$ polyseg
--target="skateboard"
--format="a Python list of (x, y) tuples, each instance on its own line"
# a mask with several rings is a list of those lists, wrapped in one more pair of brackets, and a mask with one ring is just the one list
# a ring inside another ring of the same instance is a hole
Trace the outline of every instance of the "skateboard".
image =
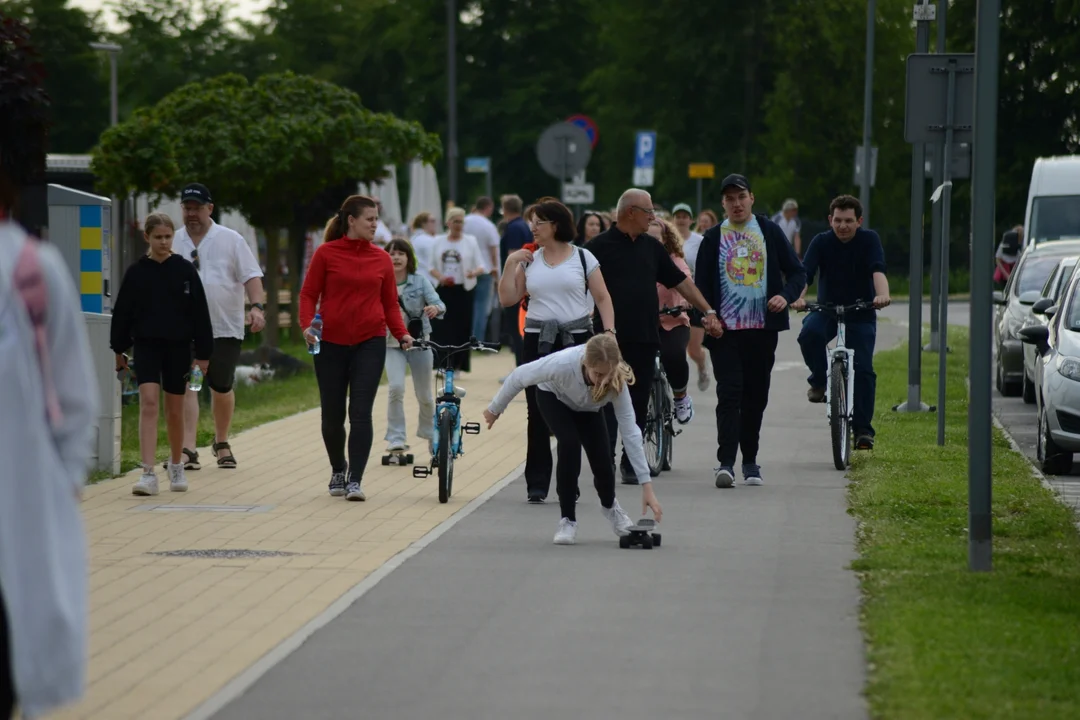
[(629, 535), (620, 537), (619, 542), (620, 548), (627, 549), (632, 547), (638, 545), (644, 549), (650, 549), (661, 546), (661, 533), (655, 532), (656, 524), (655, 520), (648, 518), (642, 518), (634, 525), (629, 528)]
[(411, 448), (407, 445), (402, 448), (398, 448), (388, 449), (386, 453), (382, 457), (381, 461), (383, 466), (396, 465), (401, 466), (414, 464), (414, 454), (406, 452)]

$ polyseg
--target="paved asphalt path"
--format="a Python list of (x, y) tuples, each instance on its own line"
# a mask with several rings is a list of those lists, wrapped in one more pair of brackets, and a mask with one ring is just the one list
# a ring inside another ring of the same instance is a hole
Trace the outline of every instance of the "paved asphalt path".
[[(646, 720), (865, 718), (865, 662), (859, 629), (857, 580), (847, 567), (854, 557), (854, 520), (846, 514), (844, 475), (833, 469), (823, 406), (806, 403), (806, 375), (793, 331), (782, 334), (763, 435), (762, 464), (766, 486), (716, 490), (711, 474), (715, 462), (714, 393), (695, 393), (697, 416), (676, 442), (675, 469), (656, 480), (665, 515), (662, 548), (622, 550), (600, 513), (594, 492), (586, 485), (579, 508), (578, 546), (554, 546), (551, 541), (559, 515), (557, 504), (526, 505), (523, 480), (514, 482), (388, 576), (216, 715), (217, 720), (369, 718), (375, 720), (548, 720), (552, 718)], [(901, 325), (881, 323), (878, 348), (894, 347), (905, 336)], [(641, 508), (638, 489), (619, 485), (620, 502), (634, 517)]]

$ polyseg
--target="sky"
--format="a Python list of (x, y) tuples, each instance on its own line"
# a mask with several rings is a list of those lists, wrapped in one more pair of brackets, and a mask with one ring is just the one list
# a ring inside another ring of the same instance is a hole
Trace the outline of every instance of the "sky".
[[(256, 15), (269, 4), (269, 0), (230, 0), (229, 4), (231, 17), (249, 19)], [(106, 22), (111, 30), (117, 29), (113, 15), (106, 8), (106, 0), (69, 0), (69, 5), (93, 11), (105, 9)]]

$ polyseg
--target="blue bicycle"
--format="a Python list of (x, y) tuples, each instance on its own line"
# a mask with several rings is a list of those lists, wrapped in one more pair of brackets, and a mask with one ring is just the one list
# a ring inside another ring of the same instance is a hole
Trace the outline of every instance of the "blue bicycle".
[[(462, 434), (480, 434), (481, 423), (461, 423), (461, 398), (454, 383), (454, 371), (450, 358), (459, 353), (474, 350), (495, 353), (499, 352), (500, 345), (496, 343), (483, 343), (473, 337), (466, 343), (459, 345), (441, 345), (432, 341), (417, 339), (411, 350), (423, 350), (432, 349), (442, 355), (440, 372), (436, 374), (436, 406), (434, 416), (434, 438), (431, 445), (432, 457), (429, 466), (418, 465), (413, 467), (413, 476), (417, 478), (427, 478), (437, 470), (439, 503), (447, 503), (452, 493), (453, 471), (454, 460), (463, 454)], [(438, 394), (438, 384), (441, 379), (443, 386), (442, 393)]]

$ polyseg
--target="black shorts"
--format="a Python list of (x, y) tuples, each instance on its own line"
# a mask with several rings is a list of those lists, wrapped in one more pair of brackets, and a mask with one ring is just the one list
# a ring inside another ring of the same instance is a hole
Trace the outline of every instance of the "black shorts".
[(206, 384), (214, 391), (220, 393), (227, 393), (232, 390), (235, 380), (235, 373), (241, 351), (242, 340), (228, 337), (214, 338), (214, 344), (206, 375)]
[(146, 340), (135, 340), (133, 348), (135, 365), (135, 375), (139, 385), (150, 383), (159, 384), (166, 393), (177, 395), (185, 394), (193, 359), (190, 343), (153, 339)]

